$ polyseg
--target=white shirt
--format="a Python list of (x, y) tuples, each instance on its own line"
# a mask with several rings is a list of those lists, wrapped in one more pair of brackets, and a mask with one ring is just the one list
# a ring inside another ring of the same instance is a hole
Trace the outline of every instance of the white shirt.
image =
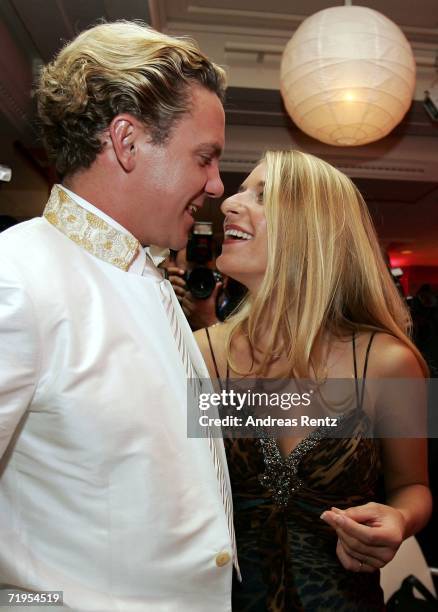
[[(65, 610), (118, 612), (220, 612), (232, 610), (230, 600), (232, 563), (222, 561), (233, 554), (224, 511), (207, 439), (187, 439), (186, 376), (163, 306), (160, 290), (161, 275), (132, 236), (99, 211), (55, 187), (44, 216), (16, 226), (0, 235), (0, 550), (0, 584), (31, 590), (63, 590)], [(202, 358), (182, 314), (178, 314), (190, 356), (198, 376), (208, 376)], [(222, 441), (216, 441), (218, 451), (228, 480)]]

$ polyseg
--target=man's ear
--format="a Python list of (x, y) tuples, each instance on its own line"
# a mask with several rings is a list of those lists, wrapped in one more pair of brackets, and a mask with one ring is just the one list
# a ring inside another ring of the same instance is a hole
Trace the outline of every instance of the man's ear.
[(130, 172), (135, 168), (136, 162), (136, 150), (139, 145), (139, 139), (144, 136), (144, 126), (136, 118), (129, 114), (120, 114), (113, 118), (109, 126), (109, 135), (115, 155), (120, 164), (126, 172)]

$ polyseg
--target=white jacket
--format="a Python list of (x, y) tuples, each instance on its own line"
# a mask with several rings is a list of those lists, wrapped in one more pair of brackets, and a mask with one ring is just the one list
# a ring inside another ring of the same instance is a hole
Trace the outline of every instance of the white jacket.
[[(231, 542), (207, 439), (187, 438), (186, 376), (162, 303), (160, 288), (161, 276), (132, 237), (97, 214), (90, 213), (56, 186), (44, 216), (19, 225), (0, 235), (0, 487), (0, 583), (30, 590), (63, 590), (64, 608), (82, 611), (119, 612), (221, 612), (231, 610)], [(182, 312), (178, 314), (193, 365), (200, 377), (209, 376)], [(222, 440), (216, 440), (216, 446), (229, 485)]]

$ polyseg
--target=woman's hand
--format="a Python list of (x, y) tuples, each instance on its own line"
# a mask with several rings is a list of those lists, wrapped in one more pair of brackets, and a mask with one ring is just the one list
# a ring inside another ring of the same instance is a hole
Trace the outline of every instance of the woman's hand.
[(338, 536), (336, 552), (341, 563), (347, 570), (359, 572), (372, 572), (384, 566), (393, 558), (404, 538), (405, 530), (405, 519), (400, 511), (389, 506), (372, 502), (361, 506), (357, 506), (342, 510), (333, 507), (332, 509), (323, 513), (320, 517), (335, 530)]

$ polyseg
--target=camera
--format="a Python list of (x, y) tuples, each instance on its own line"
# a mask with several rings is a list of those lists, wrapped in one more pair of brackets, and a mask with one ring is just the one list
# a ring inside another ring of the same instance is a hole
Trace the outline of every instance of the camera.
[(208, 262), (212, 261), (214, 253), (213, 230), (211, 222), (195, 222), (192, 233), (187, 245), (186, 254), (187, 261), (192, 265), (192, 269), (185, 274), (185, 278), (187, 287), (194, 297), (198, 299), (208, 299), (213, 292), (217, 282), (223, 279), (220, 273), (207, 267)]
[(205, 267), (196, 267), (185, 275), (187, 287), (194, 297), (198, 299), (208, 299), (213, 292), (217, 282), (222, 279), (221, 273), (217, 272)]
[(237, 281), (231, 278), (228, 278), (226, 285), (218, 298), (216, 306), (216, 314), (219, 321), (225, 321), (227, 317), (231, 315), (241, 304), (247, 292), (246, 287)]

